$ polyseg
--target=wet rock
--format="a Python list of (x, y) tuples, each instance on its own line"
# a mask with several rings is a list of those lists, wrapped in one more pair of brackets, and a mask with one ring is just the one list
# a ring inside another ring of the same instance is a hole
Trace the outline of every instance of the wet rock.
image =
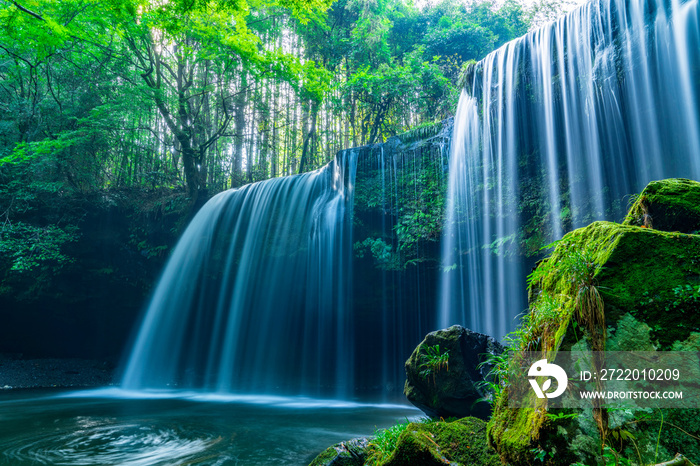
[(491, 389), (484, 383), (492, 366), (486, 363), (482, 365), (490, 355), (503, 353), (503, 347), (492, 338), (486, 335), (474, 332), (461, 326), (456, 325), (449, 328), (429, 333), (413, 352), (405, 365), (407, 377), (404, 392), (410, 402), (430, 416), (444, 418), (473, 416), (485, 419), (489, 417), (491, 410), (489, 403), (479, 400), (489, 395)]
[[(595, 222), (588, 226), (568, 233), (557, 245), (551, 256), (538, 264), (531, 287), (529, 325), (521, 335), (516, 347), (535, 347), (552, 358), (559, 352), (571, 350), (588, 351), (602, 347), (606, 351), (699, 351), (700, 344), (700, 235), (692, 234), (700, 225), (700, 198), (686, 203), (700, 193), (700, 183), (682, 179), (651, 183), (640, 195), (623, 225), (607, 222)], [(488, 432), (490, 442), (505, 462), (512, 464), (537, 464), (538, 458), (544, 458), (543, 464), (594, 464), (601, 461), (598, 422), (612, 428), (622, 425), (635, 440), (625, 454), (647, 464), (681, 451), (696, 463), (700, 458), (700, 449), (686, 439), (700, 435), (700, 424), (689, 419), (698, 419), (700, 409), (654, 409), (653, 422), (649, 422), (649, 410), (631, 407), (606, 413), (595, 422), (593, 413), (548, 413), (546, 400), (537, 400), (523, 378), (524, 389), (512, 380), (496, 403)], [(602, 305), (590, 302), (577, 305), (577, 297), (593, 289), (600, 295)], [(683, 435), (669, 431), (659, 432), (659, 422), (686, 426)], [(528, 401), (521, 403), (528, 408), (512, 409), (508, 397), (524, 395)]]
[(313, 460), (310, 466), (362, 466), (365, 462), (367, 455), (367, 449), (369, 445), (369, 438), (356, 438), (354, 439), (336, 444), (328, 448)]
[(80, 387), (95, 387), (113, 385), (115, 381), (114, 366), (104, 361), (77, 359), (24, 359), (19, 356), (0, 354), (0, 390), (27, 388), (57, 388)]

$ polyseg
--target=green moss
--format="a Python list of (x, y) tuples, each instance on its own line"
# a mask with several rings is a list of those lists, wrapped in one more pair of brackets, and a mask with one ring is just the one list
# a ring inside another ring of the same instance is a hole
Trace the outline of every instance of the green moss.
[(328, 448), (320, 454), (311, 462), (309, 466), (320, 466), (325, 465), (332, 461), (332, 460), (338, 456), (335, 446), (333, 446)]
[(535, 446), (545, 419), (544, 415), (545, 403), (540, 401), (542, 409), (524, 408), (513, 409), (508, 407), (508, 393), (507, 390), (494, 407), (494, 413), (488, 424), (488, 438), (491, 445), (495, 446), (499, 454), (506, 462), (514, 464), (531, 464), (534, 458), (532, 450)]
[(646, 226), (650, 228), (667, 231), (675, 231), (697, 234), (700, 229), (700, 183), (686, 179), (668, 179), (649, 183), (636, 199), (624, 221), (626, 225)]
[(423, 123), (412, 129), (396, 136), (397, 139), (403, 144), (410, 144), (419, 141), (428, 139), (437, 136), (446, 129), (451, 130), (451, 123), (448, 119), (444, 121), (436, 122), (429, 122)]
[(323, 466), (331, 464), (335, 466), (362, 466), (365, 462), (367, 456), (368, 442), (367, 438), (358, 438), (336, 444), (328, 448), (314, 459), (309, 466)]
[[(530, 312), (515, 335), (514, 350), (542, 351), (543, 357), (552, 358), (558, 350), (576, 345), (582, 349), (592, 347), (591, 331), (585, 323), (590, 316), (582, 315), (577, 301), (582, 293), (594, 288), (603, 299), (604, 317), (594, 327), (607, 330), (607, 350), (696, 350), (700, 345), (700, 315), (697, 311), (700, 298), (700, 236), (604, 222), (595, 222), (587, 227), (571, 232), (559, 241), (550, 257), (542, 261), (530, 277)], [(557, 464), (570, 456), (579, 456), (587, 452), (572, 453), (570, 443), (581, 436), (572, 425), (566, 435), (561, 434), (566, 428), (552, 429), (546, 418), (546, 405), (535, 399), (528, 386), (512, 381), (494, 405), (494, 413), (488, 427), (489, 439), (504, 461), (513, 464), (539, 464), (539, 459)], [(513, 409), (508, 407), (508, 397), (524, 400), (525, 408)]]
[(700, 352), (700, 333), (696, 332), (692, 332), (688, 338), (688, 339), (682, 342), (681, 341), (675, 342), (671, 348), (671, 351), (685, 351)]
[(369, 445), (369, 455), (367, 461), (368, 464), (380, 464), (388, 458), (396, 448), (398, 440), (401, 435), (411, 423), (411, 422), (407, 420), (404, 422), (400, 422), (389, 428), (377, 430)]
[(492, 449), (488, 446), (486, 438), (486, 423), (480, 419), (468, 417), (451, 422), (415, 423), (409, 424), (399, 438), (396, 448), (389, 458), (380, 465), (386, 466), (441, 465), (455, 463), (470, 465), (496, 466), (501, 464), (499, 458)]
[[(661, 349), (667, 349), (673, 342), (686, 339), (692, 331), (700, 328), (700, 314), (691, 311), (696, 305), (695, 301), (678, 302), (676, 288), (688, 284), (697, 285), (700, 281), (700, 236), (666, 232), (644, 228), (607, 222), (595, 222), (587, 227), (573, 231), (565, 236), (546, 263), (553, 265), (551, 272), (541, 278), (540, 288), (555, 296), (571, 294), (571, 275), (555, 267), (574, 251), (584, 249), (590, 252), (592, 260), (600, 266), (595, 273), (595, 280), (604, 301), (607, 322), (617, 322), (628, 312), (638, 320), (646, 323), (652, 330), (652, 340), (658, 341)], [(685, 319), (678, 319), (678, 314), (685, 314)]]

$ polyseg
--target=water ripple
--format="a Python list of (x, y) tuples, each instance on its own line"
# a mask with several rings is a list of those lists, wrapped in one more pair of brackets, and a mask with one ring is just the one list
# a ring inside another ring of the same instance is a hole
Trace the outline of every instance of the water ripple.
[[(206, 461), (206, 452), (222, 439), (196, 432), (186, 432), (174, 427), (153, 426), (146, 423), (121, 423), (112, 418), (78, 417), (72, 426), (44, 426), (35, 431), (31, 438), (21, 437), (5, 445), (4, 458), (9, 464), (22, 463), (81, 466), (98, 465), (171, 465), (186, 464), (196, 459), (199, 462)], [(219, 464), (232, 458), (212, 457), (205, 464)]]

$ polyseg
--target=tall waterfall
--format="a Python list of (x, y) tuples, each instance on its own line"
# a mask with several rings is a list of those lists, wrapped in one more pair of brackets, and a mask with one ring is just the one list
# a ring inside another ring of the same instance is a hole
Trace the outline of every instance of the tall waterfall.
[(640, 191), (649, 181), (669, 177), (700, 178), (700, 40), (698, 0), (603, 0), (590, 2), (557, 21), (503, 46), (476, 65), (463, 93), (456, 116), (450, 166), (448, 219), (443, 244), (443, 268), (447, 271), (442, 281), (439, 326), (461, 323), (499, 338), (515, 327), (515, 317), (525, 309), (525, 275), (538, 256), (538, 249), (572, 229), (599, 219), (620, 220), (626, 208), (626, 196)]
[(350, 262), (352, 249), (350, 223), (357, 154), (349, 151), (326, 167), (311, 173), (265, 181), (222, 193), (210, 200), (194, 218), (176, 247), (152, 298), (137, 336), (123, 376), (122, 387), (128, 389), (179, 387), (225, 392), (281, 392), (344, 397), (353, 386), (354, 339), (352, 334)]

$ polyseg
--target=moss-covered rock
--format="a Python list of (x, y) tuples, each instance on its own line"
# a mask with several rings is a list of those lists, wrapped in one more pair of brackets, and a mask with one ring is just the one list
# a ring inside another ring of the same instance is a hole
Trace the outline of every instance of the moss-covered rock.
[(489, 447), (486, 441), (486, 423), (479, 419), (469, 417), (451, 422), (421, 423), (410, 423), (400, 437), (395, 450), (385, 462), (381, 462), (381, 466), (424, 466), (454, 464), (469, 465), (492, 466), (501, 465), (500, 461), (494, 450)]
[[(515, 349), (541, 352), (543, 357), (551, 359), (557, 351), (575, 349), (597, 349), (611, 351), (697, 350), (700, 314), (700, 235), (664, 231), (630, 224), (630, 218), (640, 218), (633, 207), (626, 225), (597, 221), (585, 228), (570, 232), (559, 241), (550, 257), (541, 262), (531, 276), (530, 312), (524, 320)], [(592, 411), (579, 413), (579, 420), (566, 419), (554, 422), (558, 415), (548, 412), (546, 400), (529, 399), (531, 407), (514, 409), (508, 406), (508, 396), (528, 396), (529, 389), (510, 385), (497, 401), (489, 427), (489, 438), (504, 461), (514, 464), (594, 464), (601, 461), (597, 425)], [(668, 425), (659, 437), (664, 412), (610, 412), (600, 418), (611, 430), (624, 431), (636, 439), (640, 452), (634, 450), (631, 440), (617, 450), (634, 459), (641, 455), (648, 462), (672, 453), (678, 442), (679, 432), (672, 434)], [(668, 228), (688, 230), (692, 224), (672, 215), (670, 208), (658, 209), (656, 214)], [(672, 187), (700, 185), (686, 180), (674, 180), (646, 189), (647, 193), (668, 193)], [(675, 197), (688, 200), (693, 194), (677, 192)], [(694, 455), (691, 448), (685, 455)]]
[(484, 401), (478, 401), (490, 395), (490, 390), (484, 383), (492, 365), (482, 364), (488, 355), (501, 354), (504, 348), (490, 336), (474, 332), (461, 326), (455, 325), (450, 328), (429, 333), (413, 352), (405, 365), (407, 379), (405, 384), (404, 393), (413, 404), (430, 416), (443, 418), (473, 416), (486, 419), (490, 414), (490, 405)]
[(369, 443), (369, 439), (363, 437), (354, 439), (336, 444), (328, 448), (314, 459), (309, 466), (363, 466), (367, 457), (367, 450)]
[(623, 224), (642, 226), (664, 231), (675, 231), (692, 234), (700, 233), (700, 182), (685, 179), (668, 179), (649, 183), (642, 193), (637, 197)]
[(693, 312), (700, 308), (700, 236), (669, 232), (607, 222), (595, 222), (587, 227), (570, 232), (559, 243), (550, 257), (541, 263), (536, 272), (541, 276), (538, 286), (539, 293), (532, 307), (536, 308), (541, 296), (550, 296), (558, 300), (560, 306), (572, 312), (576, 280), (575, 275), (581, 267), (591, 267), (592, 277), (604, 301), (605, 317), (606, 324), (614, 330), (625, 315), (629, 314), (652, 329), (651, 338), (657, 349), (669, 349), (674, 342), (684, 340), (700, 327), (700, 313)]

